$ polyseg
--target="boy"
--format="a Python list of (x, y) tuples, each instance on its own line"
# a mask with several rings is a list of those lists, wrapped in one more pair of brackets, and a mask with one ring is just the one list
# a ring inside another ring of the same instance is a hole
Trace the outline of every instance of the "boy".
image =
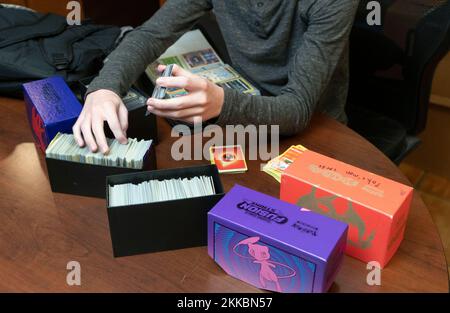
[(109, 152), (103, 129), (103, 122), (107, 121), (115, 137), (122, 143), (127, 143), (126, 132), (128, 125), (127, 111), (119, 96), (125, 93), (147, 66), (156, 59), (183, 34), (190, 29), (201, 16), (213, 9), (224, 38), (233, 66), (240, 74), (253, 83), (263, 92), (262, 96), (245, 95), (231, 89), (223, 89), (205, 79), (190, 73), (176, 66), (173, 73), (174, 77), (161, 78), (156, 82), (162, 86), (184, 88), (190, 93), (186, 96), (166, 100), (149, 99), (147, 103), (149, 111), (157, 115), (188, 122), (215, 118), (218, 125), (234, 124), (279, 125), (281, 135), (296, 134), (306, 127), (315, 111), (323, 112), (342, 122), (346, 121), (344, 110), (348, 85), (348, 38), (358, 4), (356, 0), (169, 0), (153, 17), (129, 34), (113, 53), (96, 79), (91, 83), (83, 110), (73, 129), (77, 143), (81, 146), (86, 145), (93, 151)]

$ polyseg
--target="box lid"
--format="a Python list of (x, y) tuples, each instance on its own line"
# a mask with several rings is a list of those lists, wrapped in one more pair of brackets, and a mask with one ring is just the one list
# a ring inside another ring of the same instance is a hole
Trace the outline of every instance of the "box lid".
[[(309, 150), (303, 153), (301, 157), (294, 161), (282, 175), (291, 177), (319, 188), (343, 198), (370, 208), (392, 217), (412, 191), (411, 187), (405, 185), (345, 163)], [(282, 177), (282, 184), (285, 183)]]
[(345, 232), (347, 228), (347, 224), (340, 222), (319, 214), (303, 209), (299, 207), (239, 185), (235, 185), (208, 214), (215, 216), (221, 219), (262, 235), (275, 241), (280, 242), (285, 246), (300, 252), (326, 261), (341, 237)]
[(24, 92), (28, 95), (32, 103), (41, 117), (45, 125), (53, 124), (62, 121), (77, 118), (82, 110), (82, 107), (78, 100), (62, 78), (58, 76), (53, 77), (41, 80), (30, 82), (23, 85)]

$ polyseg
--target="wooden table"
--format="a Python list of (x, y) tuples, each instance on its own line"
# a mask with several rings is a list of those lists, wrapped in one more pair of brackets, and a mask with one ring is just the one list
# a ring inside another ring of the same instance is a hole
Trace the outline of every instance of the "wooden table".
[[(259, 290), (228, 276), (209, 258), (205, 247), (119, 258), (113, 258), (104, 199), (99, 199), (51, 193), (43, 156), (35, 147), (26, 119), (23, 101), (0, 98), (0, 291), (85, 292), (92, 291), (157, 292), (254, 292)], [(381, 286), (367, 286), (366, 281), (366, 264), (350, 257), (345, 257), (344, 265), (331, 289), (332, 292), (449, 292), (448, 276), (445, 258), (439, 235), (428, 211), (417, 192), (415, 193), (404, 240), (398, 252), (382, 272)], [(282, 140), (280, 147), (281, 152), (292, 144), (301, 144), (316, 151), (404, 183), (409, 184), (407, 180), (385, 156), (365, 140), (343, 125), (323, 116), (315, 116), (309, 129), (297, 136)], [(235, 182), (277, 197), (280, 185), (270, 176), (259, 170), (261, 162), (252, 160), (249, 164), (249, 171), (244, 174), (221, 176), (225, 189), (229, 190)], [(170, 154), (171, 144), (177, 138), (171, 138), (169, 125), (159, 119), (160, 142), (157, 148), (158, 168), (178, 167), (203, 163), (208, 161), (172, 161)], [(81, 264), (81, 286), (70, 286), (66, 285), (67, 263), (73, 259)]]

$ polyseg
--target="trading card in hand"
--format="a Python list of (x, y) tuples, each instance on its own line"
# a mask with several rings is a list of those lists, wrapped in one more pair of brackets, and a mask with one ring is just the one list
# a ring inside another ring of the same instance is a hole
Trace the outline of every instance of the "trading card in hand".
[[(154, 89), (152, 94), (152, 98), (157, 99), (164, 99), (166, 95), (167, 88), (162, 86), (156, 85)], [(162, 77), (168, 77), (172, 76), (172, 72), (173, 70), (174, 64), (170, 64), (168, 65), (167, 65), (161, 76)], [(151, 113), (147, 111), (145, 115), (147, 116)]]
[(173, 88), (169, 88), (171, 89), (167, 89), (166, 93), (169, 98), (174, 98), (184, 96), (188, 94), (188, 93), (185, 89)]
[[(152, 97), (153, 98), (158, 99), (162, 99), (165, 97), (167, 88), (162, 86), (156, 85), (153, 92)], [(170, 65), (167, 65), (161, 76), (162, 77), (168, 77), (172, 76), (173, 66), (175, 65), (171, 64), (168, 64)]]
[(241, 173), (247, 171), (247, 167), (244, 154), (241, 145), (236, 145), (234, 146), (214, 146), (210, 148), (211, 163), (216, 165), (218, 169), (219, 173)]

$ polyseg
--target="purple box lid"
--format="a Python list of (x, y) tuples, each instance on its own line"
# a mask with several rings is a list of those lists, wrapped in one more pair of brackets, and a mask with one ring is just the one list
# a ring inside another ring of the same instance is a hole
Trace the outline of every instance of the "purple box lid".
[(78, 100), (61, 77), (57, 76), (40, 80), (24, 84), (23, 87), (25, 93), (32, 102), (37, 111), (41, 117), (45, 125), (48, 125), (71, 119), (77, 118), (82, 110), (82, 106)]
[(325, 262), (329, 259), (330, 255), (340, 239), (346, 231), (348, 226), (344, 223), (288, 203), (267, 195), (239, 185), (235, 185), (216, 205), (208, 214), (261, 235), (274, 241), (280, 242), (286, 246), (305, 254), (321, 259)]

